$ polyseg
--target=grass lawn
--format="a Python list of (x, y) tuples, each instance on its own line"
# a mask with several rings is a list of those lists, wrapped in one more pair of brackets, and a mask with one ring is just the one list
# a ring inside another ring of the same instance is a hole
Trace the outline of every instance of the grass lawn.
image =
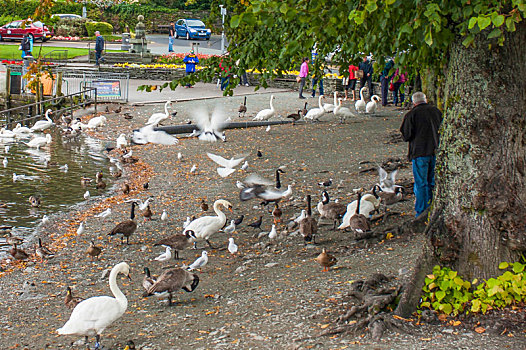
[[(41, 55), (44, 56), (45, 54), (54, 50), (67, 50), (68, 58), (72, 58), (80, 56), (88, 55), (88, 49), (81, 48), (61, 47), (53, 47), (43, 46), (42, 48)], [(0, 59), (21, 59), (21, 51), (17, 49), (19, 48), (19, 44), (12, 45), (0, 45)], [(33, 49), (33, 55), (35, 58), (39, 55), (40, 49), (40, 45), (35, 45)], [(120, 50), (106, 50), (109, 52), (125, 52)]]

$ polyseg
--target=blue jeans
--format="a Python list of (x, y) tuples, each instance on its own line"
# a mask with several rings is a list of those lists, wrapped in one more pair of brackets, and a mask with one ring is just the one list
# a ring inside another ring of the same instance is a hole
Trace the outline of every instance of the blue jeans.
[(169, 36), (169, 41), (168, 50), (169, 52), (173, 52), (173, 48), (174, 38), (173, 36)]
[(324, 95), (323, 79), (319, 79), (319, 83), (318, 81), (318, 78), (313, 78), (312, 83), (312, 97), (315, 97), (316, 87), (316, 83), (318, 83), (319, 87), (320, 95)]
[(401, 92), (400, 91), (400, 87), (401, 87), (403, 83), (399, 82), (397, 82), (393, 84), (394, 89), (393, 92), (393, 101), (396, 106), (398, 103), (398, 95), (400, 95), (400, 105), (402, 106), (405, 99), (405, 94)]
[(434, 173), (436, 158), (435, 156), (425, 156), (423, 157), (419, 157), (412, 160), (412, 166), (414, 178), (414, 193), (416, 198), (415, 203), (415, 208), (416, 216), (418, 216), (430, 206), (432, 200), (435, 183)]
[(99, 60), (101, 59), (102, 51), (95, 50), (97, 51), (95, 51), (96, 65), (99, 65)]

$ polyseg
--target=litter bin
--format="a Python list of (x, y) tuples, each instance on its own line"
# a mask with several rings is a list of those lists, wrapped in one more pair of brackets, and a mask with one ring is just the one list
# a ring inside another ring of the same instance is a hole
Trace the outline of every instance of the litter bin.
[(129, 50), (131, 46), (130, 43), (131, 36), (130, 33), (122, 33), (122, 39), (121, 46), (121, 50), (125, 50), (125, 51)]
[(10, 77), (10, 90), (11, 94), (21, 94), (21, 89), (22, 73), (20, 72), (11, 72)]

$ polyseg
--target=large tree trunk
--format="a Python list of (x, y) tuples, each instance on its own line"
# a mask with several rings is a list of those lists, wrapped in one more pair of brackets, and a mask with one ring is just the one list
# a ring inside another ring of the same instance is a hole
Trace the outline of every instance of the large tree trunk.
[(523, 20), (517, 27), (516, 32), (506, 34), (506, 39), (503, 46), (498, 46), (495, 40), (487, 40), (483, 34), (478, 36), (473, 47), (465, 48), (461, 43), (462, 37), (451, 49), (445, 91), (445, 110), (443, 124), (441, 128), (441, 143), (437, 161), (436, 184), (430, 219), (426, 232), (429, 239), (411, 282), (402, 299), (397, 313), (405, 315), (414, 310), (420, 296), (425, 274), (430, 272), (429, 267), (435, 263), (453, 268), (465, 279), (493, 277), (501, 273), (498, 268), (499, 262), (517, 262), (526, 251), (526, 78), (526, 24)]

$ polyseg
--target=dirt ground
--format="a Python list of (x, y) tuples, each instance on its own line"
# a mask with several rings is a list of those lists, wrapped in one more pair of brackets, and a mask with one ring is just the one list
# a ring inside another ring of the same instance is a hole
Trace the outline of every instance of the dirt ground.
[[(303, 238), (287, 225), (305, 207), (304, 196), (311, 193), (315, 206), (320, 199), (321, 189), (317, 182), (334, 179), (328, 190), (332, 198), (347, 203), (355, 199), (352, 189), (360, 187), (371, 188), (377, 181), (377, 172), (359, 172), (391, 158), (405, 159), (406, 143), (387, 143), (400, 125), (404, 111), (387, 108), (372, 116), (358, 116), (339, 125), (332, 116), (322, 117), (323, 123), (273, 126), (267, 132), (265, 127), (226, 130), (227, 142), (207, 143), (194, 139), (181, 139), (177, 146), (146, 145), (131, 147), (139, 163), (125, 166), (126, 173), (118, 182), (131, 184), (132, 192), (124, 196), (117, 188), (111, 197), (56, 216), (40, 234), (57, 255), (54, 259), (42, 264), (35, 257), (24, 263), (2, 262), (0, 276), (1, 349), (84, 349), (81, 337), (57, 335), (56, 330), (67, 321), (71, 312), (64, 304), (65, 288), (70, 285), (74, 294), (86, 298), (99, 295), (112, 295), (102, 272), (125, 260), (131, 267), (132, 282), (122, 278), (116, 280), (130, 303), (125, 314), (103, 332), (102, 343), (106, 349), (123, 349), (128, 340), (133, 340), (138, 349), (367, 349), (525, 349), (525, 333), (500, 335), (494, 332), (476, 333), (473, 328), (446, 324), (413, 326), (413, 334), (386, 333), (381, 341), (376, 342), (367, 336), (319, 336), (346, 308), (346, 294), (351, 282), (378, 272), (401, 279), (407, 276), (419, 255), (423, 241), (422, 235), (396, 235), (392, 238), (368, 243), (353, 242), (346, 232), (332, 230), (332, 224), (321, 226), (317, 246), (304, 244)], [(208, 249), (209, 261), (199, 274), (200, 284), (193, 293), (174, 293), (175, 306), (167, 307), (165, 299), (142, 298), (143, 268), (147, 266), (156, 276), (166, 267), (192, 263), (203, 251), (187, 249), (180, 253), (182, 260), (161, 263), (154, 260), (165, 248), (152, 246), (158, 239), (180, 231), (187, 216), (213, 215), (212, 204), (216, 199), (226, 199), (233, 204), (233, 214), (227, 212), (227, 221), (245, 214), (245, 219), (232, 236), (239, 247), (240, 255), (232, 257), (226, 249), (229, 235), (221, 232), (213, 235), (210, 241), (220, 249)], [(278, 228), (279, 238), (271, 243), (267, 237), (256, 239), (260, 231), (246, 226), (263, 214), (262, 231), (270, 231), (273, 216), (256, 201), (240, 202), (236, 182), (252, 172), (272, 179), (276, 168), (286, 165), (282, 185), (292, 185), (292, 197), (282, 203), (283, 219)], [(145, 221), (138, 215), (139, 227), (126, 247), (118, 238), (106, 236), (115, 224), (129, 217), (129, 205), (123, 201), (134, 197), (143, 200), (152, 196), (153, 221)], [(161, 105), (140, 108), (126, 108), (134, 117), (131, 121), (110, 113), (108, 124), (94, 135), (112, 141), (122, 132), (128, 133), (142, 125), (151, 113), (162, 111)], [(235, 122), (242, 97), (233, 97), (174, 104), (178, 113), (173, 123), (185, 123), (195, 106), (221, 104)], [(238, 171), (226, 178), (220, 178), (206, 151), (227, 157), (246, 154), (249, 166), (246, 171)], [(375, 224), (376, 229), (386, 229), (413, 215), (413, 196), (389, 209), (399, 213)], [(294, 92), (276, 94), (276, 108), (282, 116), (295, 111), (303, 105)], [(337, 257), (339, 263), (327, 273), (313, 260), (323, 248)], [(269, 95), (248, 96), (246, 120), (268, 104)], [(100, 261), (91, 262), (85, 252), (91, 239), (104, 248)], [(398, 180), (410, 182), (412, 178), (410, 167), (405, 166), (399, 169)], [(114, 212), (107, 220), (92, 217), (110, 206)], [(81, 220), (86, 220), (86, 233), (77, 236), (76, 230)], [(207, 213), (202, 212), (200, 205), (202, 198), (211, 206)], [(163, 209), (169, 214), (166, 221), (159, 220)], [(198, 170), (191, 175), (190, 169), (195, 164)], [(149, 182), (149, 190), (142, 189), (144, 182)], [(182, 152), (183, 160), (177, 160), (177, 152)]]

